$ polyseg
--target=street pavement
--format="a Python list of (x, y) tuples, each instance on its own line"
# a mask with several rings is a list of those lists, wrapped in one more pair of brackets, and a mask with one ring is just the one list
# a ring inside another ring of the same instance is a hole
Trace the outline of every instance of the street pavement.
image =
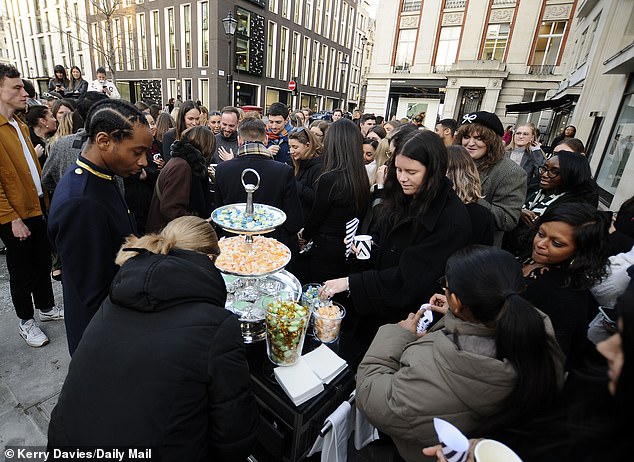
[[(67, 346), (64, 321), (40, 323), (41, 328), (50, 339), (50, 343), (40, 348), (34, 348), (27, 345), (18, 332), (18, 320), (11, 301), (8, 275), (5, 256), (0, 256), (0, 450), (8, 445), (23, 446), (45, 446), (47, 441), (47, 430), (51, 412), (55, 405), (68, 369), (70, 358)], [(60, 282), (53, 281), (53, 287), (57, 304), (62, 304), (62, 288)]]

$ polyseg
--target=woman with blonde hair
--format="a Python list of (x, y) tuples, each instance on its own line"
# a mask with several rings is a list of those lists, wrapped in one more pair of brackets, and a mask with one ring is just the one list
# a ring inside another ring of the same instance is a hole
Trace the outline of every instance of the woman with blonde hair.
[(245, 460), (256, 441), (258, 417), (256, 403), (249, 386), (249, 371), (237, 318), (225, 309), (226, 291), (223, 279), (213, 262), (219, 251), (217, 236), (210, 224), (201, 218), (189, 216), (174, 219), (158, 234), (127, 238), (115, 260), (121, 267), (112, 284), (109, 295), (92, 319), (73, 358), (57, 404), (52, 413), (48, 436), (51, 447), (78, 445), (89, 446), (153, 447), (153, 455), (165, 462), (185, 460)]
[(546, 156), (537, 140), (537, 135), (535, 126), (531, 122), (517, 127), (511, 141), (505, 149), (506, 155), (508, 157), (523, 168), (527, 175), (527, 186), (528, 188), (527, 195), (539, 189), (539, 168), (545, 164), (546, 160)]
[(493, 245), (494, 225), (493, 218), (489, 210), (479, 204), (478, 201), (483, 198), (479, 174), (476, 165), (469, 155), (465, 148), (461, 146), (447, 146), (448, 160), (446, 176), (451, 180), (454, 190), (459, 198), (465, 205), (470, 217), (472, 226), (472, 234), (470, 244)]

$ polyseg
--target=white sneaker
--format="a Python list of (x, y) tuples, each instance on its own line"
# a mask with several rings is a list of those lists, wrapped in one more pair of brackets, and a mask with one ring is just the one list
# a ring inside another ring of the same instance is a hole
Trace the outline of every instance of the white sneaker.
[(62, 320), (64, 319), (64, 309), (56, 306), (52, 306), (54, 307), (48, 312), (44, 312), (40, 310), (39, 315), (40, 321), (43, 322)]
[(19, 332), (22, 337), (29, 346), (36, 347), (40, 347), (50, 342), (48, 338), (42, 331), (37, 324), (34, 319), (30, 319), (25, 323), (23, 325), (20, 321)]

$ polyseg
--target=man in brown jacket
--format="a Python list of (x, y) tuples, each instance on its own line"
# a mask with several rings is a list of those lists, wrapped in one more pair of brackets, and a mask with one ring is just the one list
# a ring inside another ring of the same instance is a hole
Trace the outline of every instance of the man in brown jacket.
[(47, 236), (45, 217), (47, 201), (41, 185), (41, 170), (29, 136), (28, 128), (14, 115), (15, 111), (25, 109), (28, 96), (18, 70), (12, 66), (0, 64), (0, 236), (7, 248), (6, 259), (9, 275), (12, 300), (17, 314), (20, 319), (19, 332), (29, 346), (41, 347), (49, 341), (34, 319), (34, 305), (40, 312), (40, 322), (63, 319), (63, 309), (56, 307), (49, 273), (51, 269), (50, 246)]

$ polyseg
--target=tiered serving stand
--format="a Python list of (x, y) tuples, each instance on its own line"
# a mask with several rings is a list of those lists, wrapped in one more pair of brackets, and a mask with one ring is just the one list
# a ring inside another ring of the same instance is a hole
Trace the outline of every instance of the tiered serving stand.
[[(292, 274), (284, 269), (290, 260), (290, 250), (281, 244), (277, 243), (287, 249), (288, 258), (278, 266), (265, 272), (234, 272), (217, 265), (224, 278), (227, 290), (226, 308), (238, 316), (244, 342), (248, 344), (264, 340), (266, 336), (265, 319), (266, 301), (281, 292), (288, 292), (300, 297), (302, 290), (299, 280)], [(222, 206), (212, 212), (211, 218), (214, 223), (230, 233), (245, 236), (244, 251), (256, 258), (261, 257), (253, 247), (253, 236), (270, 233), (285, 222), (286, 216), (282, 210), (263, 204), (253, 203), (253, 194), (260, 186), (260, 175), (254, 169), (245, 169), (241, 176), (241, 181), (247, 195), (246, 203), (238, 203)], [(257, 180), (255, 184), (245, 182), (245, 176), (251, 172)], [(224, 256), (233, 260), (239, 257), (223, 252)]]

